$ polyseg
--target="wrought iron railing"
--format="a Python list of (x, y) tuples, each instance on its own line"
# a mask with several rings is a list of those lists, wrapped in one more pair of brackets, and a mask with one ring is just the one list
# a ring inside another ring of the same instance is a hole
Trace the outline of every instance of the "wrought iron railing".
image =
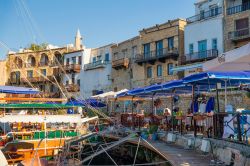
[(218, 57), (218, 50), (216, 49), (212, 49), (210, 50), (203, 51), (197, 52), (195, 52), (190, 54), (186, 54), (184, 58), (183, 60), (182, 58), (182, 64), (193, 63), (191, 62), (200, 61), (212, 59)]
[(76, 72), (80, 72), (81, 68), (81, 65), (77, 64), (67, 64), (69, 65), (64, 65), (64, 70), (67, 72), (73, 71)]
[(240, 5), (231, 7), (229, 8), (227, 8), (227, 14), (230, 15), (242, 12), (250, 9), (250, 3), (248, 2), (249, 3), (244, 3)]
[(47, 62), (42, 62), (38, 63), (39, 68), (40, 67), (44, 66), (48, 66), (50, 64), (49, 61), (45, 61)]
[(199, 14), (191, 17), (187, 18), (187, 22), (190, 23), (191, 23), (207, 19), (218, 16), (219, 15), (222, 13), (222, 7), (217, 7), (219, 8), (210, 9), (210, 10)]
[(228, 33), (228, 38), (232, 40), (240, 40), (245, 38), (249, 38), (250, 36), (250, 29), (248, 28), (244, 28), (246, 29), (242, 29), (231, 32)]
[(101, 60), (87, 64), (84, 65), (84, 70), (92, 70), (93, 69), (105, 67), (109, 62), (110, 61), (106, 61)]
[(165, 58), (172, 57), (174, 54), (174, 56), (178, 56), (178, 49), (176, 48), (165, 48), (157, 50), (141, 53), (143, 54), (137, 54), (135, 58), (135, 61), (138, 62), (143, 61), (152, 60), (160, 58)]

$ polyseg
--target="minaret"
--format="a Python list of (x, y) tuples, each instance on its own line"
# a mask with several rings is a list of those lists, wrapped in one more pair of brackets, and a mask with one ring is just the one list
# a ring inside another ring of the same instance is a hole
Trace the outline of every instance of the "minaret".
[(78, 29), (76, 34), (75, 41), (75, 49), (78, 50), (82, 49), (82, 38), (80, 32), (80, 30)]

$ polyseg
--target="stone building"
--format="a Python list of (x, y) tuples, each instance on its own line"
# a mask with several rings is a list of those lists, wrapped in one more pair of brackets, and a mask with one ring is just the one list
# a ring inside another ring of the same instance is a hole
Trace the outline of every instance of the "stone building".
[(186, 24), (186, 21), (181, 19), (174, 19), (162, 24), (156, 24), (154, 27), (146, 28), (140, 31), (140, 53), (135, 56), (134, 63), (138, 64), (139, 66), (143, 67), (143, 72), (137, 74), (143, 75), (143, 79), (138, 79), (137, 82), (142, 86), (158, 83), (170, 81), (178, 78), (178, 76), (173, 74), (172, 69), (175, 66), (179, 64), (184, 53), (184, 28)]
[(250, 41), (250, 32), (249, 28), (250, 24), (249, 17), (250, 19), (250, 0), (226, 0), (225, 2), (226, 10), (225, 14), (224, 35), (224, 43), (225, 51), (228, 51), (237, 48), (246, 44)]
[(112, 90), (111, 88), (112, 84), (111, 73), (111, 59), (112, 61), (111, 53), (112, 55), (111, 49), (111, 45), (114, 45), (112, 44), (107, 44), (109, 45), (102, 46), (97, 48), (91, 49), (90, 48), (88, 52), (84, 51), (84, 64), (83, 69), (80, 74), (81, 86), (80, 85), (81, 97), (84, 98), (89, 98), (94, 95), (95, 95)]
[[(7, 80), (6, 69), (7, 69), (6, 66), (6, 60), (0, 60), (0, 74), (1, 72), (0, 86), (4, 86)], [(5, 94), (4, 93), (0, 93), (0, 97), (5, 97)]]
[(80, 84), (81, 86), (80, 72), (82, 72), (83, 68), (83, 56), (86, 51), (87, 53), (87, 50), (83, 49), (85, 50), (80, 50), (64, 54), (64, 58), (63, 71), (65, 72), (62, 72), (63, 76), (63, 92), (66, 97), (69, 98), (73, 97), (74, 98), (80, 98)]
[(112, 46), (112, 72), (111, 76), (112, 80), (112, 86), (114, 91), (118, 91), (124, 89), (130, 89), (135, 87), (138, 86), (136, 81), (139, 79), (143, 79), (144, 73), (142, 72), (144, 72), (143, 68), (135, 63), (134, 64), (134, 60), (136, 56), (140, 51), (140, 38), (141, 37), (137, 36), (135, 37), (119, 43)]
[(43, 97), (61, 97), (61, 88), (58, 87), (62, 84), (61, 83), (63, 68), (63, 57), (65, 53), (77, 50), (76, 48), (80, 48), (82, 47), (79, 41), (79, 36), (76, 36), (76, 40), (78, 45), (73, 46), (69, 45), (65, 47), (56, 48), (58, 47), (50, 48), (49, 46), (45, 49), (37, 51), (34, 51), (26, 49), (21, 50), (18, 52), (9, 52), (7, 56), (6, 64), (7, 78), (8, 78), (6, 84), (16, 86), (24, 86), (36, 88), (43, 92)]

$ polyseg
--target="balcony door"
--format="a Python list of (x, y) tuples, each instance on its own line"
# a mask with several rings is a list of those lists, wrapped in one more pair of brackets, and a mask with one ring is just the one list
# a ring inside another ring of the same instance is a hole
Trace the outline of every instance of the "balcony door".
[(159, 41), (157, 41), (156, 44), (156, 56), (162, 56), (163, 54), (163, 41), (161, 40)]
[(150, 43), (146, 43), (148, 44), (144, 44), (144, 58), (149, 58), (150, 56)]
[(199, 41), (198, 44), (198, 58), (201, 59), (206, 58), (207, 52), (207, 40), (201, 40), (203, 41)]

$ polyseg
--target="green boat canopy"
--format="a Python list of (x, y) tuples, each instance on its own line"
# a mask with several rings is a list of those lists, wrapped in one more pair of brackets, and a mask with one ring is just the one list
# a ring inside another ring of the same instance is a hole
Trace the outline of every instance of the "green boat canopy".
[(0, 104), (0, 108), (11, 109), (65, 109), (74, 107), (75, 106), (71, 106), (63, 104), (52, 104), (36, 103), (21, 103), (19, 104)]

